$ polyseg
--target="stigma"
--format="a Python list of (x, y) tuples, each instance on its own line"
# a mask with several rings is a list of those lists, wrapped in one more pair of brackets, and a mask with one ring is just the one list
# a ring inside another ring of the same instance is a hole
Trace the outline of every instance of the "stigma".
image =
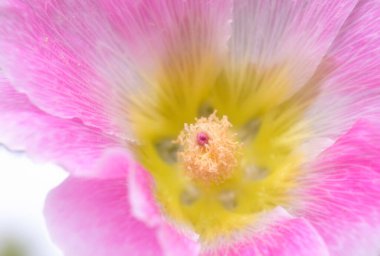
[(208, 117), (203, 117), (195, 120), (194, 124), (185, 124), (184, 128), (177, 138), (176, 142), (180, 145), (180, 149), (178, 153), (178, 158), (184, 169), (185, 175), (193, 180), (208, 184), (213, 183), (220, 183), (226, 180), (232, 176), (239, 163), (239, 158), (241, 150), (241, 145), (237, 138), (237, 136), (232, 130), (232, 125), (225, 115), (220, 120), (217, 116), (215, 112)]

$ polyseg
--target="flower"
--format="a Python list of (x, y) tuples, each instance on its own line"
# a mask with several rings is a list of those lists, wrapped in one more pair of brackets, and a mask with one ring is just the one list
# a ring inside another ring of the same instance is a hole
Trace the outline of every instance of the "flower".
[(53, 161), (67, 169), (71, 176), (49, 195), (46, 206), (46, 217), (52, 237), (67, 255), (311, 255), (378, 255), (380, 230), (380, 134), (379, 130), (380, 62), (380, 3), (374, 0), (342, 1), (185, 0), (171, 1), (71, 0), (31, 1), (8, 0), (1, 4), (0, 41), (1, 93), (0, 141), (13, 150), (24, 150), (37, 159)]

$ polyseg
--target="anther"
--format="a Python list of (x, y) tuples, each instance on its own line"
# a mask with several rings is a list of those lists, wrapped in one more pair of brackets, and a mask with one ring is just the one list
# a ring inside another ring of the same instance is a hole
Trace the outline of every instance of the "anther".
[(180, 199), (181, 203), (185, 205), (190, 205), (192, 204), (198, 199), (199, 195), (199, 191), (195, 188), (191, 186), (191, 187), (184, 188), (186, 189), (181, 193)]
[(237, 204), (236, 194), (234, 191), (228, 190), (229, 191), (224, 191), (219, 195), (219, 199), (224, 208), (228, 209), (226, 210), (231, 210), (235, 208), (236, 208)]
[(156, 144), (156, 148), (159, 155), (164, 161), (171, 164), (177, 162), (177, 158), (178, 144), (173, 143), (173, 140), (171, 139), (164, 139), (162, 140)]
[(246, 177), (249, 180), (261, 180), (267, 177), (268, 173), (268, 170), (264, 168), (253, 165), (247, 165), (244, 169)]
[(192, 179), (208, 183), (220, 183), (232, 176), (234, 170), (237, 166), (240, 153), (241, 146), (237, 139), (237, 135), (230, 130), (232, 126), (225, 115), (220, 119), (216, 116), (216, 111), (208, 117), (197, 118), (195, 123), (190, 125), (186, 124), (184, 129), (180, 134), (176, 142), (182, 147), (178, 154), (178, 160), (184, 167), (186, 175)]

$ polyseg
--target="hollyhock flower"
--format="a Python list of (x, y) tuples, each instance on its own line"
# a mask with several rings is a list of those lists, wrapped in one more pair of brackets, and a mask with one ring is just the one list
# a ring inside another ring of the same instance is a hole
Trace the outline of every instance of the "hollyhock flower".
[(380, 135), (378, 122), (380, 91), (380, 3), (374, 0), (300, 1), (227, 0), (129, 1), (117, 0), (75, 1), (67, 0), (33, 1), (9, 0), (1, 3), (0, 40), (1, 93), (0, 110), (0, 141), (13, 150), (23, 150), (36, 159), (52, 161), (65, 167), (70, 174), (69, 178), (49, 195), (46, 205), (46, 217), (52, 237), (67, 255), (85, 256), (124, 255), (378, 255), (380, 251)]

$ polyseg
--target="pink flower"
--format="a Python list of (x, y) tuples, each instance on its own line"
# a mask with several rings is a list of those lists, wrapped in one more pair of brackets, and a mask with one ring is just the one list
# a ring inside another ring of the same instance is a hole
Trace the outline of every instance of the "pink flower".
[(49, 195), (46, 205), (46, 217), (53, 239), (68, 256), (135, 255), (376, 255), (380, 254), (380, 133), (378, 120), (380, 101), (380, 3), (374, 0), (298, 1), (231, 0), (125, 1), (118, 0), (76, 1), (67, 0), (33, 1), (10, 0), (1, 2), (0, 39), (0, 141), (12, 150), (26, 151), (36, 159), (56, 162), (70, 172), (70, 177)]

